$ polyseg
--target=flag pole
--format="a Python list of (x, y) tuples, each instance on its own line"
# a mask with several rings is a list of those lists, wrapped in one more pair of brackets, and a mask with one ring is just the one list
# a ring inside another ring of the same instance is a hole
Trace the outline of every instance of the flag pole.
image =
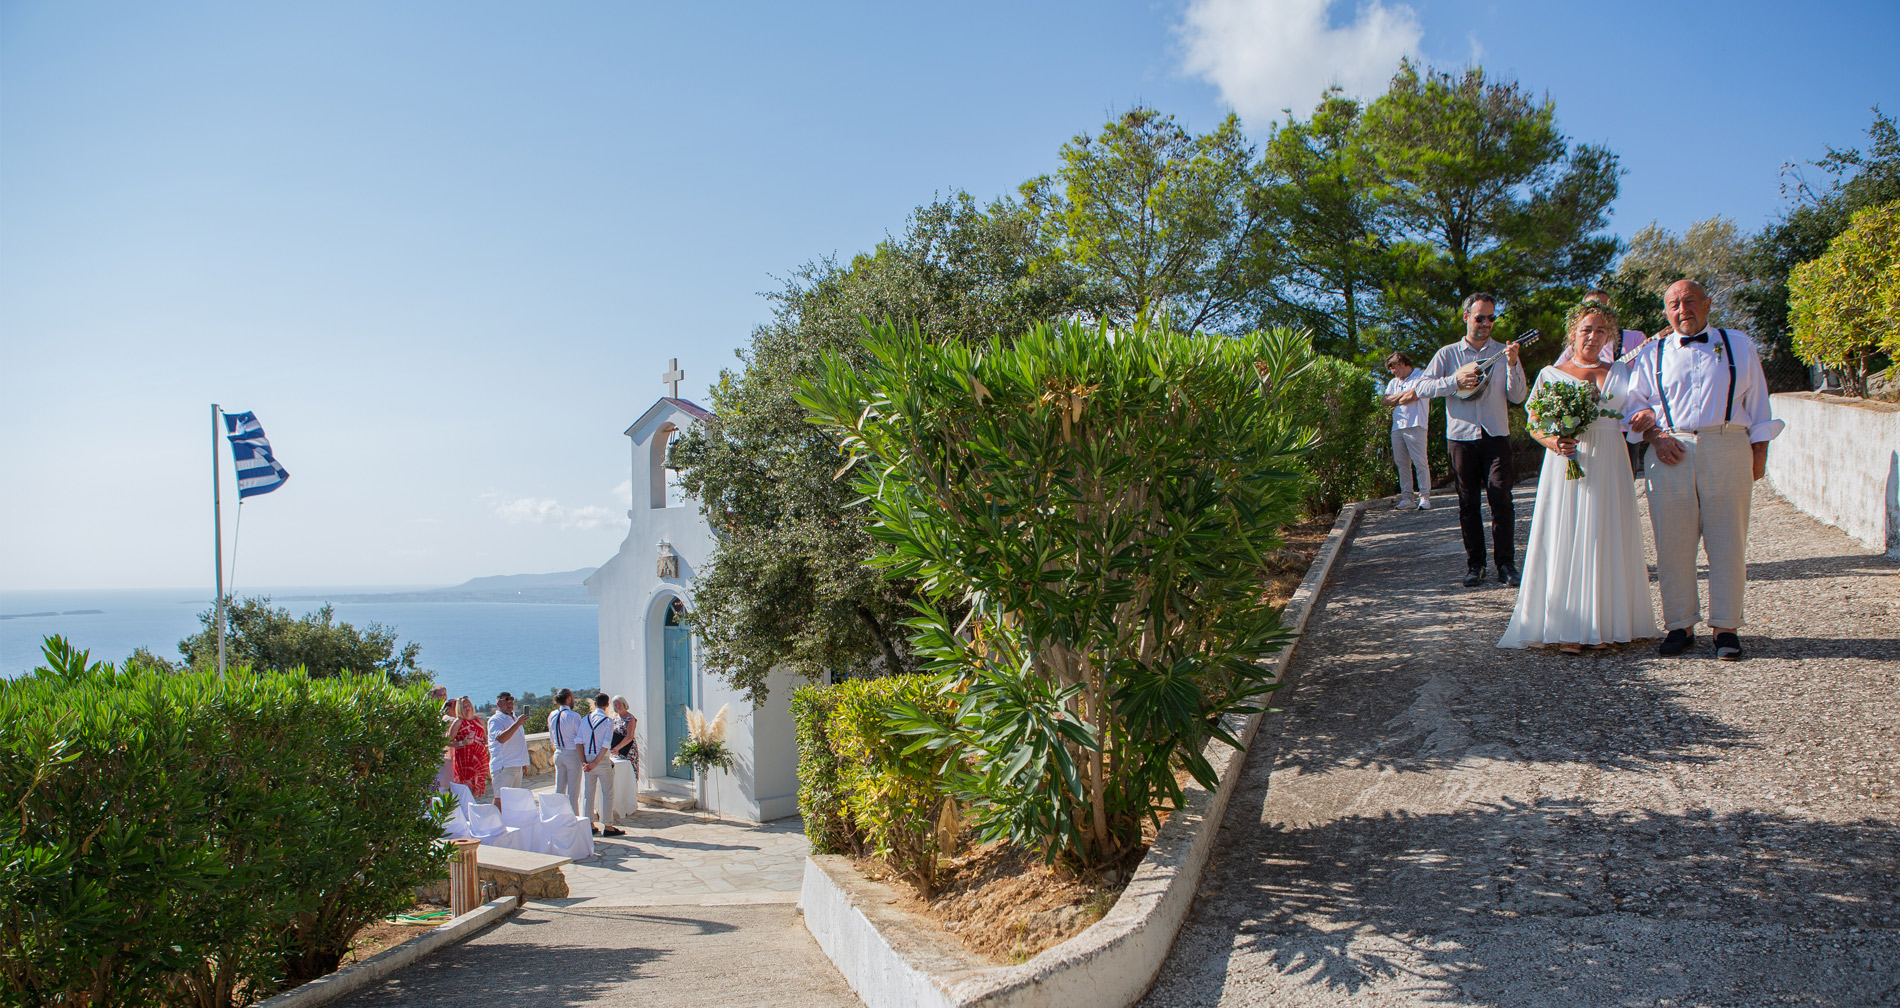
[(216, 590), (216, 598), (214, 606), (218, 653), (217, 658), (218, 675), (222, 678), (225, 670), (225, 626), (224, 611), (225, 603), (221, 549), (221, 468), (218, 445), (220, 407), (216, 404), (211, 404), (213, 469), (214, 477), (214, 558)]

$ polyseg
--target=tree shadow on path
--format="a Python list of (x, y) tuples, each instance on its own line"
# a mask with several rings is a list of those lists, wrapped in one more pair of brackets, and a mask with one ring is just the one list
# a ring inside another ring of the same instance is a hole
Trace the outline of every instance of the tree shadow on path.
[(1189, 974), (1164, 974), (1149, 998), (1152, 1004), (1215, 1004), (1234, 987), (1233, 960), (1251, 958), (1247, 978), (1307, 997), (1283, 1003), (1337, 1003), (1350, 997), (1410, 991), (1419, 1003), (1514, 1006), (1627, 1004), (1780, 1003), (1779, 992), (1808, 1004), (1869, 1005), (1893, 1003), (1900, 986), (1899, 840), (1886, 822), (1824, 823), (1750, 812), (1726, 815), (1599, 811), (1580, 801), (1545, 801), (1532, 804), (1506, 802), (1455, 813), (1344, 818), (1306, 829), (1255, 828), (1245, 839), (1252, 850), (1227, 847), (1217, 889), (1205, 889), (1187, 932), (1236, 935), (1226, 956), (1198, 963)]

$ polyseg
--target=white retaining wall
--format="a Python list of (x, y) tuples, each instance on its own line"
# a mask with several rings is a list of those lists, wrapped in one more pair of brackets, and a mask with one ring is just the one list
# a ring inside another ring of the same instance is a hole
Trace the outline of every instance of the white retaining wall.
[(1900, 405), (1812, 393), (1785, 393), (1771, 396), (1773, 416), (1786, 422), (1786, 429), (1770, 443), (1766, 479), (1781, 497), (1821, 521), (1836, 526), (1870, 548), (1900, 560)]

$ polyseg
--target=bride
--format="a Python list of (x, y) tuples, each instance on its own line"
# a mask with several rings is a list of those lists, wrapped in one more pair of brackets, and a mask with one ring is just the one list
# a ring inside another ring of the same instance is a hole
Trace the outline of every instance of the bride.
[[(1519, 648), (1556, 644), (1567, 654), (1579, 654), (1584, 647), (1658, 636), (1649, 590), (1630, 465), (1619, 420), (1598, 417), (1574, 439), (1532, 431), (1532, 436), (1548, 449), (1540, 477), (1521, 581), (1512, 618), (1497, 646)], [(1600, 391), (1603, 409), (1622, 413), (1630, 384), (1630, 364), (1603, 364), (1598, 357), (1603, 345), (1622, 334), (1612, 311), (1605, 305), (1587, 301), (1571, 310), (1568, 321), (1571, 360), (1542, 369), (1530, 391), (1532, 398), (1544, 382), (1589, 383)], [(1584, 470), (1583, 478), (1568, 479), (1565, 471), (1573, 457)]]

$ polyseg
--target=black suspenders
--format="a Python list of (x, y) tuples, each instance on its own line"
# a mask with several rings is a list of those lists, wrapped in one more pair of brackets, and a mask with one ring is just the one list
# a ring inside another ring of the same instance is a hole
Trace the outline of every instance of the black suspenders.
[[(1726, 329), (1717, 329), (1722, 341), (1724, 356), (1728, 365), (1729, 378), (1725, 408), (1724, 423), (1731, 422), (1736, 381), (1736, 368), (1731, 343)], [(1669, 343), (1666, 338), (1659, 346), (1656, 358), (1655, 378), (1658, 395), (1664, 411), (1666, 423), (1669, 429), (1674, 430), (1673, 418), (1663, 383), (1663, 356)]]

